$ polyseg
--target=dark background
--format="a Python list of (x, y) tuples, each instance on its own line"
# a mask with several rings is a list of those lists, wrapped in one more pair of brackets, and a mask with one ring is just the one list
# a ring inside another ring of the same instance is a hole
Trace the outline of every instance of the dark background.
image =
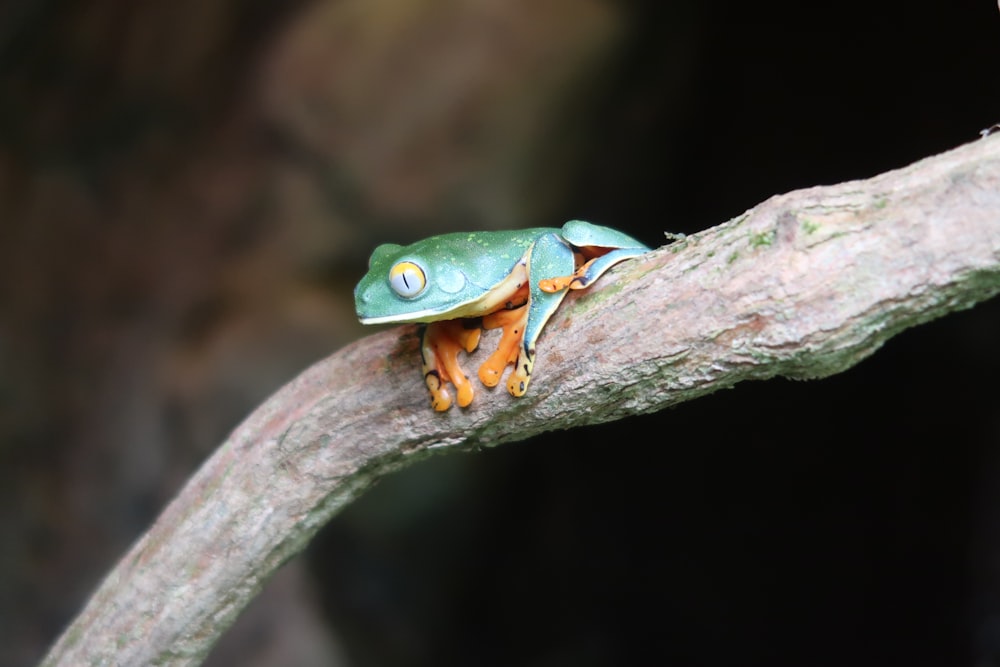
[[(259, 402), (309, 364), (366, 332), (354, 321), (351, 291), (373, 246), (452, 230), (559, 224), (572, 217), (612, 225), (656, 246), (663, 231), (694, 232), (730, 219), (775, 193), (872, 176), (972, 140), (1000, 118), (1000, 13), (993, 3), (724, 3), (557, 0), (550, 2), (356, 0), (189, 3), (55, 0), (5, 3), (0, 13), (0, 663), (34, 664), (114, 562), (232, 427)], [(1000, 449), (996, 385), (1000, 364), (1000, 303), (996, 299), (900, 335), (856, 369), (821, 381), (748, 383), (653, 416), (542, 437), (488, 451), (435, 458), (386, 479), (324, 529), (304, 556), (285, 567), (214, 651), (211, 665), (994, 665), (1000, 660)]]

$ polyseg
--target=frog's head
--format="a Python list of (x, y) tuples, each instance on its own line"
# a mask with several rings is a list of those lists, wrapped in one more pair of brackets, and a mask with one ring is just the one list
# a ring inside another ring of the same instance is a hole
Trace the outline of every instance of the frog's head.
[(428, 244), (417, 243), (409, 246), (384, 244), (377, 247), (369, 262), (369, 269), (355, 289), (356, 312), (362, 324), (416, 322), (428, 322), (456, 317), (452, 313), (483, 295), (486, 289), (471, 282), (460, 264)]

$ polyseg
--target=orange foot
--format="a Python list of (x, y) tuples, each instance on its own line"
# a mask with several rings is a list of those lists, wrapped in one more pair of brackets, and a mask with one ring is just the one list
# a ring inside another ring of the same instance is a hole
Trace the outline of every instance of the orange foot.
[(529, 310), (526, 305), (515, 309), (498, 311), (483, 317), (483, 326), (487, 329), (504, 328), (496, 351), (480, 366), (478, 373), (480, 380), (485, 386), (493, 387), (498, 384), (504, 371), (508, 365), (517, 362), (523, 338)]
[(586, 274), (590, 267), (597, 257), (593, 257), (578, 267), (572, 275), (543, 279), (539, 281), (539, 288), (543, 291), (550, 293), (557, 292), (564, 289), (583, 289), (589, 286), (593, 279), (588, 280)]
[(432, 408), (437, 411), (446, 411), (451, 407), (452, 401), (451, 393), (447, 386), (449, 382), (454, 385), (457, 393), (457, 402), (460, 407), (466, 407), (473, 401), (474, 393), (471, 383), (458, 362), (458, 355), (461, 350), (471, 353), (478, 345), (482, 330), (477, 326), (471, 327), (467, 326), (468, 320), (457, 319), (430, 323), (426, 328), (422, 342), (421, 349), (423, 362), (422, 367), (426, 385), (431, 395)]

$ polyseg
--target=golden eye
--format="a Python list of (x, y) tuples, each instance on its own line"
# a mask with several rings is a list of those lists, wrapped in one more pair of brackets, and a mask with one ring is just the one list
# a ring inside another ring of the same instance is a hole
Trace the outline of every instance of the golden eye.
[(422, 292), (426, 285), (426, 277), (422, 268), (411, 261), (402, 261), (392, 267), (389, 274), (389, 281), (392, 288), (399, 296), (406, 298), (413, 298)]

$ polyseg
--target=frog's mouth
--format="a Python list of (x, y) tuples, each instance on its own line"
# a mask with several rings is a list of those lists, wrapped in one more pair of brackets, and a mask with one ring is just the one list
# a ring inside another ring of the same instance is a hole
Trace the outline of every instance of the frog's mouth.
[(399, 324), (410, 323), (431, 322), (446, 319), (453, 319), (453, 317), (447, 313), (442, 314), (438, 311), (432, 310), (424, 310), (398, 315), (378, 316), (366, 317), (360, 312), (357, 313), (359, 321), (363, 324), (367, 325), (371, 325), (393, 323)]
[(457, 318), (475, 316), (479, 314), (477, 304), (482, 301), (482, 295), (475, 296), (462, 302), (448, 304), (449, 308), (438, 302), (430, 301), (420, 308), (418, 303), (397, 301), (400, 311), (383, 314), (384, 309), (379, 307), (380, 302), (378, 298), (369, 298), (367, 294), (361, 293), (356, 296), (356, 313), (360, 322), (366, 325), (385, 324), (424, 323)]
[(439, 306), (388, 315), (368, 316), (363, 311), (363, 304), (359, 303), (356, 310), (359, 321), (363, 324), (410, 323), (427, 323), (444, 320), (474, 317), (478, 317), (497, 309), (493, 304), (493, 299), (488, 294), (473, 298), (445, 309)]

